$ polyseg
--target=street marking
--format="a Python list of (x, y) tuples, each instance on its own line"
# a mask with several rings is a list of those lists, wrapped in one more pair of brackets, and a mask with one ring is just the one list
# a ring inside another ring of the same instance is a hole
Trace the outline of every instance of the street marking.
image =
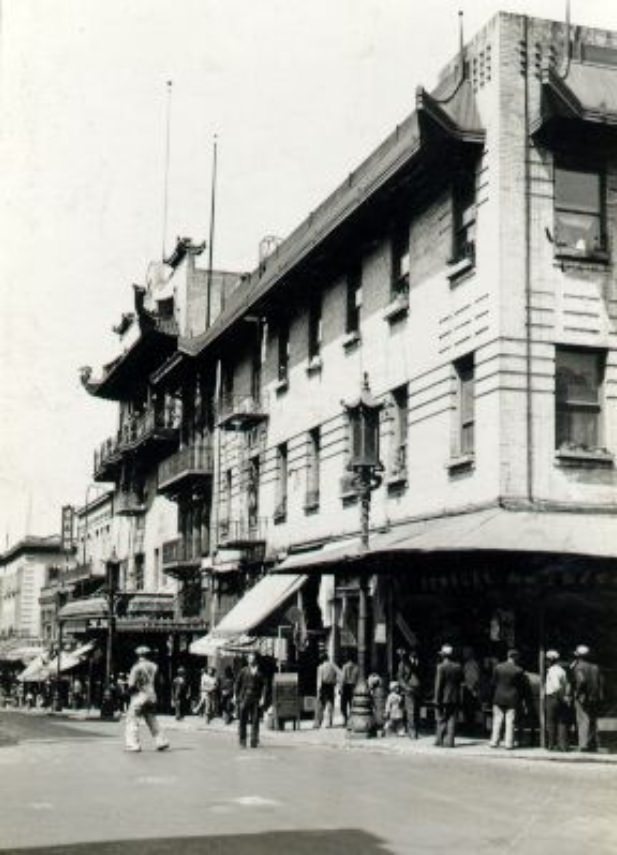
[(177, 781), (177, 776), (142, 776), (137, 778), (136, 777), (136, 782), (142, 784), (164, 784), (173, 783)]
[(53, 806), (52, 803), (46, 802), (33, 802), (28, 805), (33, 809), (38, 810), (52, 810)]
[(255, 795), (256, 796), (244, 796), (230, 800), (234, 803), (242, 806), (251, 807), (276, 806), (280, 806), (281, 802)]

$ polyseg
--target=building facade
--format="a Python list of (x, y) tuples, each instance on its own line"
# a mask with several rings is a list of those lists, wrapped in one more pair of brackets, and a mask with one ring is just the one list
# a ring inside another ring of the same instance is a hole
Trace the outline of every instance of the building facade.
[[(85, 377), (90, 392), (120, 402), (119, 430), (96, 458), (95, 479), (114, 481), (118, 501), (127, 501), (127, 580), (134, 573), (136, 532), (143, 526), (145, 580), (174, 577), (184, 615), (199, 614), (214, 630), (247, 585), (265, 572), (297, 576), (292, 607), (273, 602), (270, 631), (289, 631), (299, 651), (317, 640), (337, 654), (358, 646), (358, 611), (362, 579), (371, 592), (368, 626), (371, 667), (392, 671), (394, 649), (401, 643), (418, 645), (428, 669), (439, 644), (448, 640), (489, 664), (515, 642), (533, 668), (547, 643), (564, 648), (583, 641), (594, 647), (609, 673), (613, 667), (617, 524), (617, 289), (614, 258), (617, 229), (617, 33), (500, 13), (451, 60), (431, 92), (418, 87), (415, 110), (286, 240), (275, 244), (252, 274), (213, 286), (214, 274), (191, 279), (194, 288), (174, 286), (175, 274), (153, 279), (137, 307), (139, 339), (95, 382)], [(369, 551), (361, 549), (358, 497), (347, 466), (351, 452), (346, 401), (356, 397), (367, 373), (372, 392), (383, 405), (380, 429), (384, 478), (372, 497)], [(199, 251), (185, 240), (166, 265), (173, 270)]]

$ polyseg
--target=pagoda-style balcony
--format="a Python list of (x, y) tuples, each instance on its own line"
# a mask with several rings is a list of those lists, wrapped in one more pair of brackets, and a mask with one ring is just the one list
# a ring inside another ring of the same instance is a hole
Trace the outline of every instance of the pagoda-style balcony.
[(247, 548), (262, 544), (266, 541), (267, 523), (267, 518), (260, 517), (250, 518), (245, 517), (237, 519), (221, 519), (218, 524), (217, 531), (217, 547), (222, 548)]
[(162, 543), (162, 571), (177, 578), (184, 578), (188, 575), (195, 573), (200, 568), (202, 557), (208, 553), (209, 545), (207, 535), (200, 538), (186, 538), (180, 537)]
[(120, 490), (115, 494), (114, 501), (114, 512), (116, 516), (137, 516), (146, 512), (146, 506), (141, 497), (131, 490)]
[(161, 462), (158, 474), (158, 492), (167, 496), (172, 499), (186, 491), (210, 482), (214, 467), (213, 449), (211, 444), (202, 442), (181, 448), (175, 453)]
[(116, 437), (110, 437), (102, 443), (98, 450), (94, 451), (94, 461), (93, 474), (94, 480), (98, 482), (113, 481), (117, 478), (119, 472), (121, 461), (121, 452)]
[(264, 395), (256, 396), (251, 394), (239, 395), (232, 395), (222, 396), (218, 409), (218, 425), (223, 430), (247, 430), (268, 418), (266, 400)]
[(177, 420), (173, 417), (161, 413), (157, 413), (152, 409), (147, 409), (144, 413), (133, 417), (119, 430), (118, 444), (120, 451), (124, 454), (144, 450), (154, 451), (165, 454), (177, 444), (179, 432)]

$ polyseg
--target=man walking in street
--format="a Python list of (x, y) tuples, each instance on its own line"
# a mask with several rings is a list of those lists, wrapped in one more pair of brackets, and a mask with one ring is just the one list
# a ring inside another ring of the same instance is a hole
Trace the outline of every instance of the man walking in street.
[(545, 683), (546, 725), (546, 745), (548, 750), (568, 751), (568, 725), (569, 713), (568, 704), (569, 690), (566, 672), (559, 662), (560, 656), (559, 652), (555, 650), (548, 650), (546, 654), (547, 667)]
[(408, 655), (404, 648), (400, 648), (397, 652), (399, 659), (396, 678), (399, 688), (403, 695), (407, 735), (411, 738), (418, 739), (419, 735), (419, 727), (421, 692), (421, 686), (419, 672), (419, 659), (414, 649)]
[(453, 660), (453, 649), (451, 645), (444, 644), (439, 653), (442, 661), (437, 665), (435, 684), (435, 701), (437, 724), (435, 744), (440, 747), (454, 747), (457, 714), (459, 709), (461, 685), (463, 676), (462, 667), (459, 663)]
[(344, 725), (347, 726), (351, 705), (354, 690), (359, 678), (359, 668), (353, 656), (350, 651), (342, 668), (341, 681), (341, 711), (344, 721)]
[(155, 682), (158, 670), (157, 665), (147, 658), (151, 650), (146, 646), (140, 646), (135, 650), (138, 660), (131, 670), (128, 679), (128, 687), (131, 697), (126, 717), (125, 736), (126, 751), (140, 752), (139, 727), (141, 719), (145, 721), (155, 741), (156, 750), (161, 751), (169, 748), (169, 743), (162, 732), (156, 717), (156, 698)]
[(186, 675), (186, 669), (182, 666), (180, 666), (172, 683), (172, 695), (176, 721), (182, 720), (188, 712), (190, 707), (190, 689)]
[(333, 723), (335, 692), (336, 686), (339, 681), (341, 675), (339, 670), (332, 660), (324, 654), (318, 667), (317, 672), (317, 703), (314, 726), (316, 728), (320, 728), (324, 719), (327, 727), (332, 727)]
[(257, 654), (252, 652), (248, 654), (248, 663), (240, 671), (235, 682), (235, 702), (238, 713), (239, 729), (239, 743), (242, 748), (247, 746), (247, 726), (250, 722), (250, 744), (253, 749), (259, 746), (259, 729), (261, 710), (265, 697), (266, 683), (265, 676), (260, 667)]
[(512, 649), (508, 651), (506, 661), (499, 663), (495, 668), (493, 678), (493, 712), (492, 734), (490, 744), (491, 749), (499, 747), (502, 731), (505, 723), (504, 747), (508, 750), (514, 749), (514, 738), (517, 712), (527, 694), (524, 687), (525, 675), (523, 669), (518, 665), (519, 655), (518, 650)]
[(602, 676), (598, 665), (589, 661), (590, 651), (587, 645), (578, 645), (575, 651), (575, 658), (570, 668), (573, 687), (574, 704), (577, 724), (578, 750), (582, 752), (597, 751), (597, 728), (598, 706), (603, 699)]

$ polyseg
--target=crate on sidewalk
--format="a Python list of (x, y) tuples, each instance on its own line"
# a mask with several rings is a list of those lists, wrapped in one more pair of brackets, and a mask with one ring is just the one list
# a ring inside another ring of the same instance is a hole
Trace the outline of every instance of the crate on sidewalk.
[(278, 673), (274, 675), (272, 691), (273, 724), (275, 729), (284, 729), (286, 721), (291, 720), (295, 730), (300, 724), (300, 699), (297, 673)]

